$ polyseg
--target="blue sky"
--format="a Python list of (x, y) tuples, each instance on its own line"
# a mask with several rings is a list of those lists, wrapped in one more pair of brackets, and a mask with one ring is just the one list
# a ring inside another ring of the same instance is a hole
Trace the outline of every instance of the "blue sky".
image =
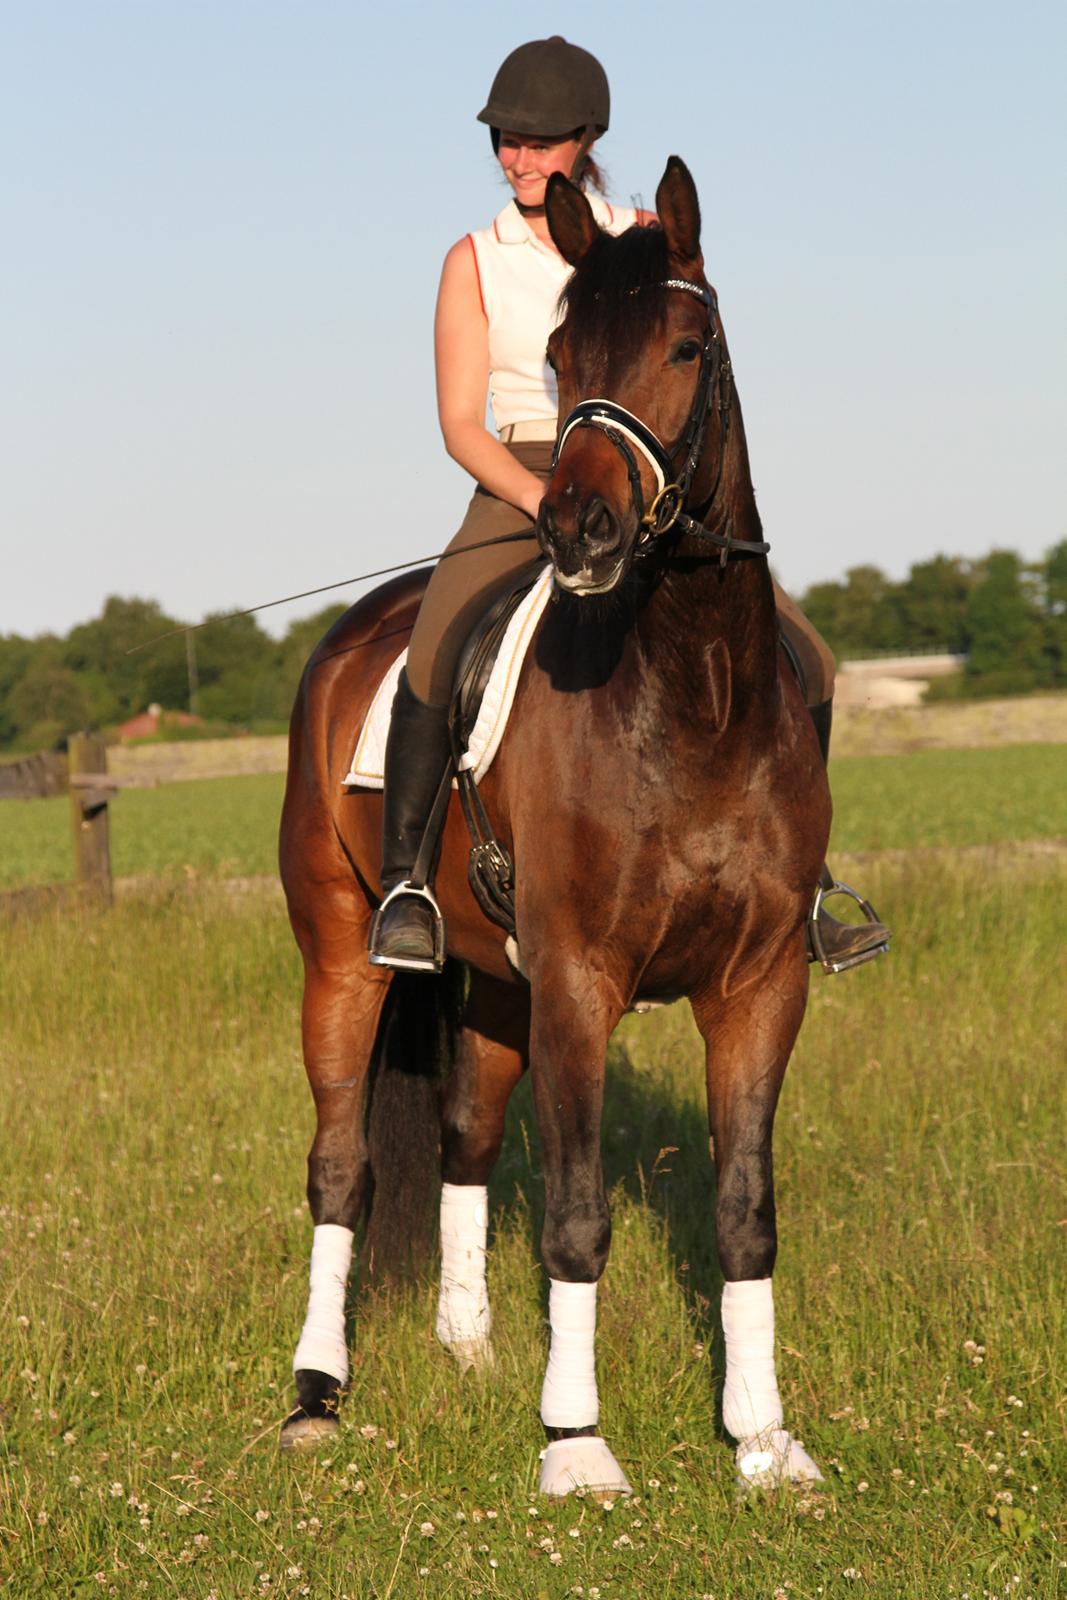
[[(683, 7), (482, 4), (380, 6), (284, 0), (0, 0), (0, 134), (5, 172), (0, 229), (0, 524), (5, 555), (0, 632), (62, 631), (97, 612), (109, 592), (153, 597), (181, 618), (250, 604), (440, 549), (460, 519), (470, 486), (444, 454), (434, 416), (431, 335), (437, 277), (445, 249), (505, 203), (485, 130), (473, 120), (501, 57), (525, 38), (560, 31), (600, 55), (613, 85), (612, 127), (600, 149), (616, 198), (649, 202), (669, 152), (688, 161), (701, 193), (708, 272), (718, 289), (742, 397), (756, 487), (777, 574), (792, 590), (870, 562), (897, 576), (934, 552), (979, 556), (998, 543), (1035, 557), (1067, 535), (1064, 459), (1067, 353), (1063, 82), (1067, 11), (1061, 4), (829, 3)], [(318, 600), (266, 613), (272, 629), (324, 603)]]

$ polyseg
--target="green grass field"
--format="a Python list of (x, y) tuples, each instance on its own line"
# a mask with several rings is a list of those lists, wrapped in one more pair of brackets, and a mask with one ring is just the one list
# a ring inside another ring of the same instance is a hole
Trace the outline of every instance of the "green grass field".
[[(1067, 745), (1036, 745), (986, 749), (925, 751), (906, 755), (845, 758), (832, 764), (835, 807), (833, 849), (848, 851), (935, 846), (967, 846), (1067, 838)], [(112, 862), (118, 877), (168, 874), (220, 876), (243, 876), (275, 873), (277, 830), (284, 779), (271, 775), (191, 781), (120, 793), (112, 807)], [(0, 889), (69, 880), (73, 870), (69, 800), (0, 801)]]
[[(541, 1203), (537, 1136), (525, 1085), (516, 1094), (493, 1194), (490, 1275), (498, 1366), (487, 1379), (461, 1380), (433, 1338), (434, 1285), (356, 1307), (353, 1376), (339, 1440), (318, 1459), (281, 1457), (274, 1446), (304, 1305), (310, 1227), (302, 1186), (313, 1117), (299, 1055), (299, 966), (278, 897), (184, 888), (175, 870), (269, 872), (278, 783), (249, 779), (121, 796), (130, 832), (117, 871), (165, 873), (157, 891), (126, 899), (107, 915), (49, 913), (0, 925), (0, 1591), (17, 1595), (412, 1597), (617, 1600), (819, 1600), (837, 1596), (1042, 1597), (1067, 1593), (1067, 1197), (1064, 1165), (1064, 853), (888, 856), (864, 861), (863, 886), (896, 929), (893, 956), (841, 979), (818, 978), (779, 1110), (776, 1151), (781, 1247), (776, 1278), (782, 1390), (790, 1422), (828, 1474), (824, 1490), (739, 1501), (716, 1417), (718, 1279), (698, 1044), (686, 1006), (624, 1022), (612, 1044), (604, 1146), (616, 1231), (602, 1291), (599, 1351), (603, 1426), (637, 1490), (633, 1502), (536, 1501), (545, 1288), (536, 1249)], [(834, 767), (842, 848), (1056, 837), (1056, 764), (1036, 749), (949, 770), (921, 756), (886, 761)], [(918, 802), (942, 808), (946, 781), (966, 797), (937, 836)], [(160, 808), (175, 801), (189, 824), (182, 835)]]

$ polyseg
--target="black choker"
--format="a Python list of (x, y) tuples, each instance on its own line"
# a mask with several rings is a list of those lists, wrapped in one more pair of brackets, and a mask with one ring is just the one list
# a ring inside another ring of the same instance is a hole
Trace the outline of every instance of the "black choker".
[(516, 198), (514, 202), (518, 210), (523, 217), (545, 217), (545, 208), (544, 204), (535, 206), (531, 205), (525, 205)]

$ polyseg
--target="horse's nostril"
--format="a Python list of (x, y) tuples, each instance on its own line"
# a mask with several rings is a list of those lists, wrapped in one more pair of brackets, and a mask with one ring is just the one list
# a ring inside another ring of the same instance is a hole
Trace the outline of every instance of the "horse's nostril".
[(579, 532), (588, 544), (606, 546), (615, 541), (617, 534), (616, 522), (613, 514), (604, 500), (599, 497), (593, 497), (583, 509), (579, 521)]

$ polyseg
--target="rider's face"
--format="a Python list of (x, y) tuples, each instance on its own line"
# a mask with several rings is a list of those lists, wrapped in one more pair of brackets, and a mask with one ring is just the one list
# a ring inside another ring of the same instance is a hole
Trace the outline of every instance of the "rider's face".
[(536, 207), (543, 204), (547, 178), (557, 171), (569, 177), (580, 146), (580, 139), (569, 136), (536, 136), (519, 134), (505, 130), (500, 133), (498, 159), (517, 200), (523, 205)]

